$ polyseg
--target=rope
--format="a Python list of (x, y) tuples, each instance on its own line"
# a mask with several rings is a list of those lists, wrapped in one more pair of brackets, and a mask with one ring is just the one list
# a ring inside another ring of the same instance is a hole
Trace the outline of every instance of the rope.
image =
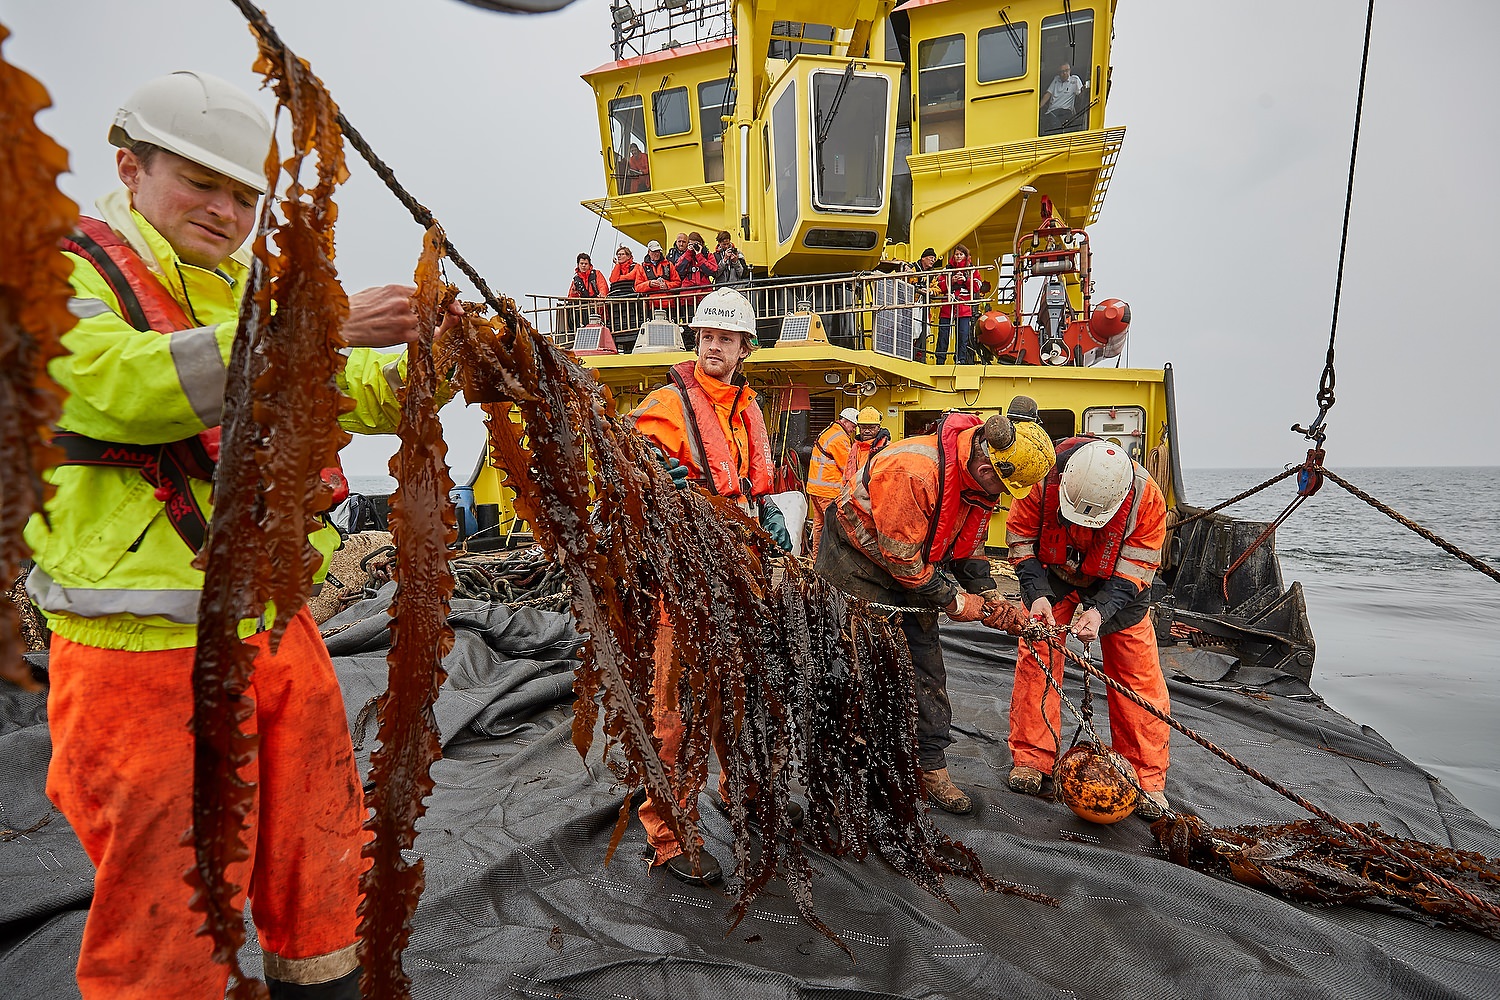
[(1328, 349), (1317, 395), (1319, 407), (1318, 416), (1307, 429), (1295, 424), (1290, 428), (1321, 444), (1326, 436), (1324, 421), (1335, 400), (1335, 344), (1347, 247), (1359, 139), (1373, 19), (1374, 0), (1369, 0), (1367, 11), (1358, 93), (1346, 189), (1346, 195)]
[(1385, 514), (1412, 531), (1490, 578), (1500, 582), (1500, 571), (1466, 552), (1427, 529), (1421, 526), (1327, 469), (1320, 469), (1321, 474), (1379, 511)]
[(1212, 515), (1302, 471), (1303, 467), (1299, 465), (1289, 468), (1258, 485), (1209, 509), (1205, 510), (1179, 521), (1173, 526), (1174, 530), (1181, 529), (1185, 525)]
[(1088, 672), (1101, 679), (1104, 684), (1153, 716), (1189, 738), (1232, 766), (1363, 844), (1413, 869), (1458, 898), (1500, 920), (1500, 907), (1478, 897), (1433, 871), (1418, 861), (1383, 843), (1378, 839), (1342, 820), (1234, 757), (1154, 705), (1129, 687), (1109, 676), (1086, 660), (1074, 653), (1052, 636), (1043, 641)]
[[(498, 296), (479, 273), (465, 259), (449, 239), (432, 213), (401, 185), (391, 168), (378, 157), (368, 143), (340, 110), (336, 119), (344, 135), (381, 180), (424, 230), (438, 225), (446, 255), (467, 276), (489, 306), (513, 330), (525, 329), (527, 325), (511, 299)], [(231, 0), (265, 43), (281, 51), (287, 59), (296, 58), (295, 54), (281, 39), (264, 14), (249, 0)]]

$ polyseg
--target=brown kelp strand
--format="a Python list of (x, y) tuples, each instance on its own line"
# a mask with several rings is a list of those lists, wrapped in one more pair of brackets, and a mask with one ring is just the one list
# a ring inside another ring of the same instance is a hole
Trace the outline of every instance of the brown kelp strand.
[[(1174, 862), (1303, 902), (1323, 905), (1352, 904), (1388, 909), (1419, 921), (1469, 930), (1500, 941), (1500, 918), (1438, 885), (1415, 866), (1361, 842), (1331, 824), (1315, 819), (1275, 825), (1212, 828), (1195, 816), (1183, 815), (1157, 820), (1151, 831)], [(1385, 834), (1376, 823), (1354, 825), (1357, 830), (1489, 904), (1500, 904), (1500, 859)]]
[[(44, 86), (0, 57), (0, 133), (6, 137), (0, 148), (0, 309), (0, 484), (0, 584), (7, 588), (18, 578), (29, 551), (22, 533), (31, 514), (41, 511), (52, 490), (42, 474), (62, 457), (50, 443), (50, 432), (62, 412), (63, 393), (47, 373), (48, 361), (65, 353), (60, 338), (76, 323), (67, 306), (71, 294), (68, 261), (58, 251), (58, 242), (70, 232), (77, 219), (77, 206), (57, 189), (56, 178), (67, 169), (67, 152), (35, 126), (35, 114), (52, 104)], [(15, 605), (0, 595), (0, 676), (33, 691), (40, 689), (19, 657), (27, 647), (19, 636), (20, 623)], [(0, 45), (10, 33), (0, 24)]]
[[(258, 741), (241, 730), (254, 708), (247, 692), (253, 671), (253, 649), (238, 639), (239, 622), (259, 617), (274, 602), (273, 644), (307, 598), (320, 557), (306, 537), (316, 514), (327, 508), (332, 494), (319, 475), (348, 439), (336, 417), (352, 405), (338, 391), (340, 329), (349, 309), (333, 268), (334, 187), (345, 175), (334, 105), (304, 62), (284, 60), (263, 44), (257, 67), (263, 73), (291, 120), (292, 154), (284, 163), (274, 139), (267, 158), (267, 176), (272, 182), (258, 222), (255, 255), (227, 375), (221, 454), (215, 478), (215, 507), (201, 561), (205, 571), (193, 678), (195, 755), (193, 842), (197, 861), (187, 877), (219, 961), (229, 965), (235, 998), (264, 995), (260, 983), (245, 978), (236, 960), (244, 929), (237, 900), (242, 888), (230, 880), (230, 867), (249, 856), (242, 840), (255, 789), (238, 774), (254, 757)], [(299, 183), (303, 159), (315, 151), (319, 181), (310, 192)], [(274, 195), (283, 170), (289, 179), (279, 204)], [(274, 228), (278, 254), (270, 254), (265, 234)]]
[(447, 497), (452, 484), (446, 465), (447, 450), (437, 412), (438, 376), (432, 353), (433, 333), (454, 292), (439, 279), (440, 233), (435, 227), (427, 233), (415, 277), (417, 290), (413, 303), (423, 337), (409, 348), (399, 427), (400, 447), (389, 466), (398, 485), (390, 500), (390, 524), (399, 555), (395, 571), (396, 589), (389, 611), (393, 619), (387, 690), (378, 700), (379, 747), (371, 756), (373, 815), (366, 827), (374, 835), (362, 852), (373, 863), (361, 879), (359, 959), (363, 968), (362, 995), (367, 998), (406, 997), (410, 983), (400, 962), (424, 882), (421, 858), (409, 862), (402, 854), (413, 846), (417, 824), (434, 783), (429, 771), (442, 752), (431, 708), (446, 674), (441, 663), (455, 641), (447, 620), (454, 583), (448, 546), (457, 537), (453, 508)]

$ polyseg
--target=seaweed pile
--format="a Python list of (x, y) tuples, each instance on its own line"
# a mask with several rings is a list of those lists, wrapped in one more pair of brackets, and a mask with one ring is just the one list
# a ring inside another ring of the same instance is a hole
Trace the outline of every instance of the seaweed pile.
[[(41, 83), (0, 58), (0, 133), (7, 137), (0, 151), (0, 245), (0, 484), (0, 588), (9, 590), (30, 554), (22, 533), (31, 514), (41, 511), (52, 490), (42, 474), (62, 456), (50, 443), (51, 429), (60, 417), (64, 394), (47, 373), (48, 361), (64, 353), (60, 338), (77, 322), (69, 311), (68, 261), (56, 251), (59, 241), (71, 231), (78, 217), (75, 204), (57, 190), (56, 177), (68, 169), (66, 151), (35, 126), (35, 115), (52, 104)], [(17, 605), (0, 593), (0, 677), (31, 691), (39, 688), (20, 656), (27, 646), (20, 638)], [(10, 33), (0, 24), (0, 45)]]

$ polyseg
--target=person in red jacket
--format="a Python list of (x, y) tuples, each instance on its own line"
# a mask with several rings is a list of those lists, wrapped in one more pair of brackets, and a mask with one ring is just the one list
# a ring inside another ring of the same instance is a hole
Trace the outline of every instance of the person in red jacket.
[(634, 271), (634, 286), (636, 293), (648, 296), (648, 306), (653, 309), (665, 309), (670, 316), (675, 314), (678, 304), (677, 296), (673, 294), (682, 282), (670, 261), (666, 259), (661, 244), (653, 239), (647, 246), (647, 254)]
[(1053, 461), (1052, 444), (1036, 422), (1013, 422), (998, 413), (986, 419), (972, 413), (952, 412), (943, 415), (934, 434), (911, 437), (877, 452), (838, 496), (833, 515), (826, 517), (815, 570), (845, 592), (880, 605), (930, 610), (901, 612), (900, 626), (909, 647), (915, 676), (917, 758), (927, 796), (942, 810), (960, 815), (972, 811), (972, 801), (950, 778), (945, 750), (954, 742), (937, 613), (943, 611), (956, 622), (988, 620), (1002, 602), (984, 550), (991, 515), (1004, 495), (1023, 496), (1048, 473)]
[[(1052, 625), (1071, 625), (1071, 632), (1086, 645), (1099, 641), (1105, 672), (1166, 713), (1170, 706), (1152, 623), (1148, 615), (1151, 588), (1165, 539), (1167, 506), (1163, 493), (1144, 468), (1113, 442), (1074, 437), (1057, 446), (1057, 466), (1040, 489), (1013, 504), (1007, 518), (1007, 543), (1028, 612)], [(1037, 795), (1056, 760), (1061, 707), (1057, 697), (1044, 697), (1049, 686), (1036, 653), (1024, 642), (1019, 652), (1010, 710), (1011, 790)], [(1165, 791), (1170, 727), (1111, 689), (1107, 696), (1113, 748), (1131, 763), (1148, 798), (1138, 801), (1136, 814), (1154, 820), (1168, 809)], [(1046, 649), (1047, 668), (1060, 684), (1065, 659), (1058, 653)]]
[(609, 286), (604, 274), (592, 265), (589, 253), (582, 252), (577, 255), (575, 271), (572, 275), (566, 298), (593, 300), (585, 305), (563, 309), (565, 333), (587, 324), (589, 313), (595, 313), (604, 318), (603, 299), (607, 294)]
[(990, 285), (981, 279), (979, 271), (972, 267), (967, 247), (959, 243), (950, 254), (945, 267), (949, 270), (939, 275), (934, 281), (937, 291), (944, 301), (940, 308), (936, 350), (938, 365), (946, 364), (951, 331), (956, 325), (955, 359), (957, 364), (972, 364), (976, 361), (972, 330), (974, 309), (973, 302), (988, 293)]
[(713, 253), (705, 250), (702, 235), (695, 231), (688, 234), (688, 242), (682, 254), (674, 261), (673, 266), (678, 275), (680, 283), (681, 308), (695, 307), (711, 289), (718, 274), (718, 264)]

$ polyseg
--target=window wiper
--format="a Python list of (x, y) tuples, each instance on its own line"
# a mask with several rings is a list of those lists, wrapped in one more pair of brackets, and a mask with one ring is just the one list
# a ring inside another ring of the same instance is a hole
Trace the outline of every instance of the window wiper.
[(1024, 45), (1017, 32), (1016, 27), (1007, 14), (1008, 6), (1000, 10), (999, 15), (1002, 24), (1005, 28), (1017, 52), (1018, 56), (1024, 59), (1025, 55)]
[(818, 181), (821, 187), (824, 169), (823, 147), (829, 135), (835, 117), (854, 74), (854, 62), (850, 61), (846, 66), (831, 100), (826, 115), (819, 124), (814, 150)]

